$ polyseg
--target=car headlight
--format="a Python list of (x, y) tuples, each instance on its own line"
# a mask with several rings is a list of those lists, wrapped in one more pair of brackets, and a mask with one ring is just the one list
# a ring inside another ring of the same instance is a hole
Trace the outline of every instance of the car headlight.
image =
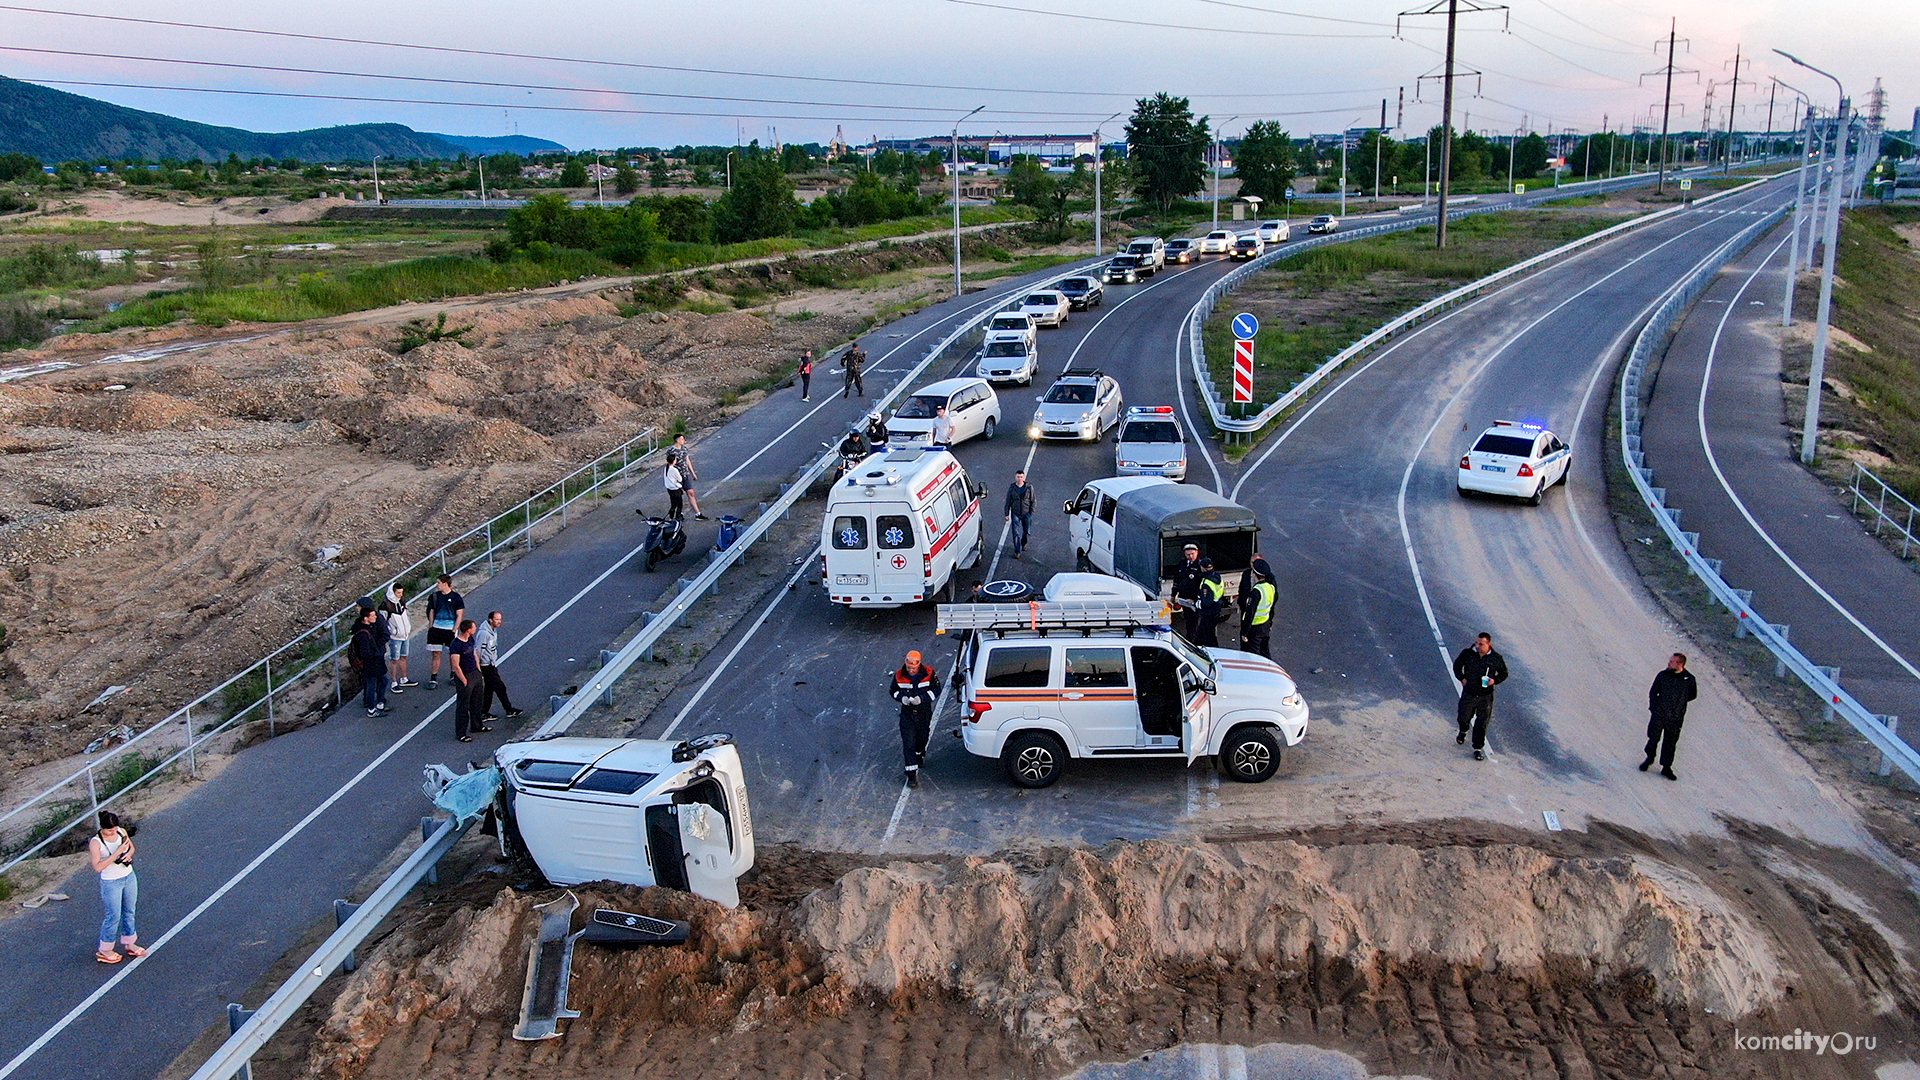
[(1093, 415), (1091, 411), (1083, 411), (1080, 418), (1083, 423), (1091, 419)]
[(1035, 439), (1039, 438), (1042, 432), (1040, 427), (1037, 423), (1029, 428), (1029, 437)]
[(1118, 463), (1121, 468), (1132, 468), (1137, 467), (1137, 462), (1126, 460), (1122, 460)]
[(1297, 692), (1282, 698), (1282, 705), (1287, 708), (1298, 708), (1304, 705), (1304, 700), (1302, 695)]

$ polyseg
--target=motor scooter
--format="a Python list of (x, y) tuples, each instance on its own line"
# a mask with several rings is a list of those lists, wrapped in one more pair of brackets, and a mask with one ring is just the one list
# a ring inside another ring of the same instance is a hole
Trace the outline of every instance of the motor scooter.
[(686, 545), (686, 537), (681, 519), (674, 517), (661, 517), (647, 516), (643, 509), (635, 512), (644, 517), (648, 526), (648, 533), (643, 547), (646, 571), (651, 572), (662, 559), (676, 555), (683, 551)]

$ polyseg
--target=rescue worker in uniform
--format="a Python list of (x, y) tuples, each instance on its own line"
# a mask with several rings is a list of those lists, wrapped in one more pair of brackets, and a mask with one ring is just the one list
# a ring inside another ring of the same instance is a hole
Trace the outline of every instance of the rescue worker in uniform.
[(1457, 712), (1458, 733), (1455, 743), (1464, 744), (1471, 731), (1474, 760), (1485, 760), (1486, 732), (1492, 716), (1495, 687), (1507, 679), (1509, 672), (1503, 656), (1492, 648), (1490, 633), (1480, 632), (1473, 644), (1459, 653), (1454, 662), (1453, 673), (1462, 686)]
[(1203, 575), (1202, 579), (1199, 611), (1200, 617), (1197, 635), (1191, 639), (1193, 645), (1203, 647), (1217, 647), (1217, 626), (1221, 618), (1224, 606), (1224, 584), (1210, 557), (1203, 557), (1199, 562)]
[(1200, 603), (1202, 591), (1201, 583), (1205, 573), (1201, 567), (1199, 547), (1195, 544), (1189, 543), (1183, 547), (1183, 561), (1173, 577), (1173, 595), (1177, 606), (1183, 610), (1184, 616), (1183, 636), (1190, 642), (1197, 642), (1201, 618)]
[(1270, 658), (1269, 643), (1273, 610), (1277, 596), (1270, 566), (1264, 558), (1256, 557), (1243, 580), (1239, 601), (1241, 610), (1241, 650)]
[(1697, 679), (1686, 669), (1687, 657), (1681, 653), (1673, 653), (1665, 669), (1657, 674), (1649, 690), (1650, 721), (1648, 726), (1644, 760), (1639, 765), (1640, 771), (1648, 771), (1654, 761), (1657, 748), (1661, 767), (1660, 775), (1670, 780), (1678, 780), (1672, 766), (1688, 703), (1697, 698)]
[(923, 664), (920, 651), (908, 651), (902, 667), (895, 672), (891, 680), (890, 694), (900, 705), (899, 728), (902, 740), (906, 778), (909, 787), (918, 787), (918, 771), (924, 760), (929, 739), (934, 706), (941, 692), (941, 680), (931, 667)]

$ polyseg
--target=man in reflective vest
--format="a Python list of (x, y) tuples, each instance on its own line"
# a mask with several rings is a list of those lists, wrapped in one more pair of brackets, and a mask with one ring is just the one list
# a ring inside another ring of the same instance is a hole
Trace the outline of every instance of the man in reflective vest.
[(1263, 558), (1255, 557), (1249, 574), (1255, 579), (1250, 589), (1243, 588), (1240, 598), (1242, 613), (1241, 650), (1270, 658), (1269, 647), (1272, 612), (1277, 595), (1270, 566)]
[(924, 664), (918, 650), (906, 653), (904, 665), (894, 673), (890, 683), (889, 693), (900, 705), (899, 728), (902, 740), (907, 785), (918, 788), (918, 771), (924, 760), (929, 738), (934, 705), (941, 691), (941, 680), (931, 667)]
[(1196, 634), (1191, 640), (1194, 645), (1202, 647), (1217, 647), (1217, 625), (1220, 620), (1224, 603), (1224, 584), (1211, 558), (1202, 558), (1199, 565), (1203, 573), (1199, 605), (1199, 622)]

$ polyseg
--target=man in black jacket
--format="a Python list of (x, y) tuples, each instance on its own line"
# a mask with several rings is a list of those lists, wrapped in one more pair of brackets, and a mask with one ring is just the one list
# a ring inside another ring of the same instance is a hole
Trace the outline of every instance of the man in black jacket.
[(918, 788), (918, 771), (924, 760), (930, 733), (933, 710), (941, 691), (941, 680), (931, 667), (924, 664), (919, 651), (908, 651), (902, 667), (894, 673), (890, 682), (889, 693), (900, 705), (899, 728), (902, 739), (907, 785)]
[(1501, 654), (1492, 649), (1490, 633), (1480, 632), (1472, 645), (1460, 652), (1454, 661), (1453, 674), (1463, 684), (1457, 710), (1458, 733), (1456, 743), (1465, 744), (1471, 730), (1474, 760), (1485, 760), (1486, 732), (1492, 716), (1495, 688), (1508, 678), (1508, 668)]
[(1644, 760), (1638, 765), (1641, 772), (1649, 771), (1658, 748), (1662, 776), (1670, 780), (1678, 780), (1672, 766), (1688, 703), (1697, 698), (1697, 680), (1686, 668), (1687, 657), (1681, 653), (1673, 653), (1665, 669), (1657, 674), (1649, 690), (1650, 721), (1648, 726)]
[(1005, 519), (1009, 524), (1013, 558), (1020, 559), (1028, 542), (1032, 515), (1035, 510), (1036, 497), (1033, 487), (1026, 482), (1026, 473), (1022, 470), (1015, 473), (1013, 482), (1006, 491)]
[(1183, 547), (1182, 562), (1173, 577), (1172, 593), (1176, 606), (1184, 612), (1183, 635), (1190, 643), (1198, 639), (1201, 620), (1200, 603), (1205, 572), (1201, 566), (1198, 544), (1188, 543)]

